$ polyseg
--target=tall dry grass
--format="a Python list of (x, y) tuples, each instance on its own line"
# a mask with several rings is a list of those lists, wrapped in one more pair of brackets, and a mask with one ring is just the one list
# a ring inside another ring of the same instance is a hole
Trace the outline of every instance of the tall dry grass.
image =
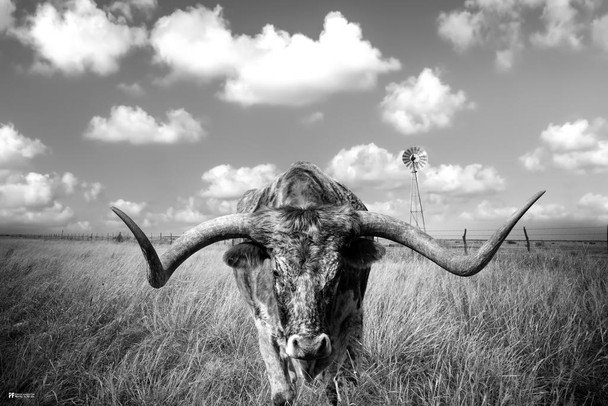
[[(8, 403), (120, 405), (252, 405), (269, 403), (269, 387), (258, 351), (256, 330), (232, 280), (232, 272), (220, 260), (225, 246), (216, 245), (197, 254), (180, 268), (165, 288), (154, 290), (147, 283), (139, 249), (132, 244), (48, 241), (0, 240), (0, 403), (8, 401), (7, 392), (34, 393), (35, 398)], [(502, 253), (479, 275), (465, 279), (449, 275), (428, 261), (400, 248), (390, 248), (387, 257), (373, 268), (366, 299), (365, 333), (359, 386), (346, 385), (340, 393), (344, 404), (379, 405), (608, 405), (608, 258), (566, 254), (556, 251), (514, 255)], [(300, 405), (323, 403), (323, 389), (305, 386), (297, 400)]]

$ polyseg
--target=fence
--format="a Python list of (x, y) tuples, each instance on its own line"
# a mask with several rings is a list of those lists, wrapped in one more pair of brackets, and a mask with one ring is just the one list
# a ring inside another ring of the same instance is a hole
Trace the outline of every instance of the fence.
[[(595, 226), (597, 227), (575, 227), (519, 228), (512, 230), (502, 248), (513, 249), (525, 249), (529, 250), (557, 248), (582, 249), (608, 252), (608, 227)], [(450, 248), (461, 250), (466, 254), (473, 248), (477, 248), (493, 234), (495, 230), (474, 229), (454, 230), (431, 230), (427, 232)], [(135, 241), (130, 232), (108, 233), (61, 233), (49, 234), (5, 234), (0, 237), (76, 241), (113, 241), (118, 242)], [(170, 233), (152, 233), (147, 236), (153, 244), (171, 244), (181, 235)], [(387, 240), (384, 245), (395, 244)], [(232, 240), (228, 240), (225, 244), (231, 244)], [(561, 236), (569, 236), (568, 240)]]
[[(9, 238), (40, 239), (45, 240), (85, 241), (103, 241), (124, 242), (135, 241), (134, 237), (129, 233), (108, 233), (104, 234), (96, 233), (62, 233), (40, 234), (1, 234), (0, 237)], [(160, 233), (156, 234), (152, 233), (147, 235), (150, 241), (154, 244), (172, 244), (181, 235), (177, 234), (175, 235), (171, 233)]]

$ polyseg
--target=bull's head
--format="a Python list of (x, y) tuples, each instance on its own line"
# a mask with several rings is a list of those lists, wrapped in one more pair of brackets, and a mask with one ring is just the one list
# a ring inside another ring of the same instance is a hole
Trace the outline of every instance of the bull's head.
[(331, 354), (331, 339), (328, 333), (327, 315), (331, 308), (336, 286), (344, 276), (343, 269), (353, 272), (367, 268), (382, 256), (384, 248), (365, 237), (380, 237), (394, 241), (417, 251), (449, 272), (461, 276), (470, 276), (479, 272), (491, 259), (516, 223), (544, 192), (538, 192), (519, 210), (473, 255), (460, 255), (441, 245), (429, 235), (403, 221), (381, 214), (364, 211), (356, 211), (346, 206), (333, 206), (302, 208), (269, 208), (250, 213), (229, 215), (204, 222), (186, 232), (159, 258), (148, 238), (130, 218), (117, 208), (112, 208), (134, 234), (148, 263), (148, 280), (154, 288), (162, 287), (179, 265), (195, 252), (212, 243), (233, 238), (247, 238), (253, 242), (227, 251), (224, 259), (227, 264), (244, 272), (255, 268), (257, 285), (264, 286), (267, 296), (267, 309), (262, 309), (270, 319), (274, 318), (286, 340), (285, 351), (290, 357), (305, 360), (323, 358)]
[[(361, 220), (356, 211), (347, 207), (326, 206), (328, 207), (266, 209), (253, 213), (251, 217), (250, 236), (256, 243), (244, 243), (230, 249), (224, 256), (225, 262), (237, 272), (237, 282), (250, 285), (245, 289), (241, 289), (246, 299), (251, 295), (256, 295), (255, 299), (248, 300), (258, 317), (276, 329), (275, 336), (283, 341), (287, 355), (294, 359), (310, 360), (328, 357), (333, 349), (328, 319), (334, 305), (336, 289), (345, 272), (356, 273), (368, 269), (373, 261), (380, 259), (384, 252), (384, 248), (371, 240), (361, 238)], [(256, 275), (239, 275), (238, 272), (249, 272)], [(356, 280), (355, 275), (345, 275)]]

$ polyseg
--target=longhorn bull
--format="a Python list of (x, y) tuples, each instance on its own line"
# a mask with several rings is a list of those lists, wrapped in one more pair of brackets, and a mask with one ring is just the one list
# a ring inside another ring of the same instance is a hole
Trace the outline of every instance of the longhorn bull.
[(310, 381), (319, 376), (326, 384), (326, 393), (331, 404), (337, 404), (338, 398), (335, 379), (342, 371), (348, 378), (356, 377), (356, 358), (361, 344), (363, 319), (362, 304), (372, 263), (380, 259), (386, 249), (368, 237), (381, 237), (406, 246), (421, 254), (451, 273), (464, 277), (476, 274), (486, 266), (516, 223), (544, 192), (537, 193), (501, 227), (474, 255), (461, 256), (444, 247), (427, 234), (405, 222), (383, 214), (368, 212), (361, 200), (345, 187), (325, 174), (313, 164), (298, 161), (266, 187), (246, 192), (237, 205), (237, 213), (204, 222), (184, 233), (160, 258), (144, 233), (129, 217), (117, 208), (111, 208), (124, 222), (136, 237), (148, 265), (148, 280), (153, 288), (161, 288), (181, 264), (194, 253), (208, 245), (222, 240), (241, 238), (246, 240), (226, 251), (224, 262), (233, 269), (238, 288), (251, 309), (258, 332), (260, 352), (265, 363), (274, 405), (289, 405), (295, 398), (295, 381)]

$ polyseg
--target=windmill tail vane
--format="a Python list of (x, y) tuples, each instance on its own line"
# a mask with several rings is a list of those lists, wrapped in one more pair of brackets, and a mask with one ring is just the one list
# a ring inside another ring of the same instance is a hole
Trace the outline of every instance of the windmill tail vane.
[(417, 172), (425, 167), (428, 162), (428, 155), (424, 149), (420, 147), (412, 147), (405, 150), (402, 157), (402, 161), (407, 167), (411, 169), (411, 181), (410, 204), (410, 224), (414, 225), (420, 229), (426, 232), (426, 228), (418, 181)]

